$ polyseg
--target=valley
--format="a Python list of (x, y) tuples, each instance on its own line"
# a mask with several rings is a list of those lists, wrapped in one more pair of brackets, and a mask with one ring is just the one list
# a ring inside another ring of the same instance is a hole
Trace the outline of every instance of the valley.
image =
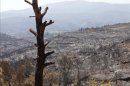
[[(79, 70), (80, 77), (79, 77), (81, 80), (81, 84), (86, 84), (86, 85), (90, 82), (85, 82), (89, 79), (90, 80), (97, 80), (94, 82), (107, 81), (111, 81), (112, 85), (113, 86), (129, 86), (129, 82), (125, 81), (125, 79), (130, 77), (130, 66), (129, 68), (130, 62), (129, 64), (130, 58), (130, 52), (129, 48), (130, 40), (130, 23), (119, 23), (121, 24), (107, 25), (102, 27), (92, 28), (83, 28), (76, 31), (70, 32), (59, 33), (52, 36), (46, 39), (46, 42), (49, 42), (49, 44), (46, 51), (53, 50), (56, 52), (53, 55), (48, 58), (48, 61), (56, 61), (55, 65), (48, 68), (51, 71), (50, 69), (55, 70), (55, 72), (58, 72), (59, 67), (62, 68), (62, 64), (58, 62), (62, 60), (60, 59), (67, 56), (73, 60), (70, 59), (71, 63), (74, 65), (78, 64), (74, 61), (79, 61), (78, 65), (81, 65), (79, 66), (73, 67), (70, 70), (72, 71), (68, 74), (72, 76), (68, 78), (72, 81), (75, 79), (77, 72), (75, 71)], [(6, 35), (1, 36), (5, 36), (1, 38), (7, 37), (6, 36), (8, 37), (4, 39), (0, 39), (4, 42), (1, 42), (1, 47), (7, 45), (11, 43), (12, 48), (8, 46), (1, 48), (2, 51), (2, 49), (6, 50), (4, 54), (4, 52), (0, 52), (1, 54), (0, 55), (3, 55), (8, 54), (6, 58), (2, 58), (2, 61), (6, 60), (11, 61), (15, 61), (15, 62), (28, 58), (35, 59), (36, 57), (36, 48), (32, 47), (33, 48), (28, 48), (26, 49), (27, 46), (33, 46), (34, 43), (19, 39), (12, 39)], [(9, 55), (11, 50), (15, 50), (12, 52), (16, 52), (13, 54)], [(19, 51), (17, 49), (21, 50), (23, 51), (19, 53), (15, 51)], [(84, 77), (88, 77), (89, 78), (84, 78)], [(73, 84), (73, 82), (70, 83)]]

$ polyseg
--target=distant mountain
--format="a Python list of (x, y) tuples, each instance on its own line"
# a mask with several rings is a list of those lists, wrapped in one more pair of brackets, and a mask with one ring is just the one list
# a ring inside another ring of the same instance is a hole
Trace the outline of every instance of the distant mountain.
[[(50, 32), (58, 32), (73, 31), (83, 27), (95, 27), (110, 24), (120, 23), (125, 22), (129, 22), (130, 20), (130, 13), (129, 8), (130, 10), (130, 4), (113, 4), (101, 3), (91, 2), (81, 1), (75, 0), (77, 1), (68, 1), (51, 4), (47, 5), (49, 6), (49, 10), (45, 18), (43, 18), (48, 20), (50, 19), (55, 20), (55, 23), (52, 25), (48, 27), (47, 31)], [(1, 16), (0, 20), (2, 21), (1, 24), (1, 32), (5, 33), (19, 37), (23, 37), (30, 36), (30, 34), (27, 30), (31, 27), (35, 29), (35, 23), (34, 18), (29, 18), (30, 15), (34, 15), (32, 9), (30, 8), (28, 9), (16, 11), (14, 10), (1, 13)]]

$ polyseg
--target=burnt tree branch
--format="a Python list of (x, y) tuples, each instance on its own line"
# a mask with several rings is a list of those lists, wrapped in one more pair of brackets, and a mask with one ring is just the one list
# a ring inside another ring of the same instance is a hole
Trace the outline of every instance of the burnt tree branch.
[(32, 5), (32, 3), (27, 0), (23, 0), (30, 5)]
[(47, 57), (54, 53), (54, 51), (53, 51), (46, 53), (45, 56)]
[(123, 61), (120, 63), (125, 64), (126, 64), (130, 63), (130, 61)]
[(39, 11), (41, 12), (42, 8), (43, 7), (39, 7)]
[(30, 29), (29, 30), (33, 35), (37, 37), (37, 32), (33, 31), (35, 30)]
[(46, 7), (44, 12), (41, 14), (43, 19), (44, 15), (45, 16), (48, 10), (48, 7)]
[(46, 22), (46, 26), (50, 25), (54, 23), (54, 21), (50, 20), (47, 24)]
[(48, 67), (47, 66), (55, 64), (54, 62), (47, 62), (49, 63), (45, 63), (44, 67)]
[(43, 24), (44, 27), (45, 25), (45, 27), (54, 23), (54, 21), (50, 20), (49, 22), (45, 21)]
[(44, 24), (42, 18), (45, 16), (48, 10), (48, 7), (46, 7), (44, 12), (42, 14), (41, 12), (42, 8), (38, 6), (38, 0), (32, 0), (32, 3), (26, 0), (24, 0), (25, 2), (31, 5), (32, 5), (33, 10), (35, 15), (33, 16), (29, 16), (31, 17), (35, 17), (36, 25), (36, 31), (37, 29), (36, 33), (35, 31), (31, 29), (29, 30), (32, 34), (36, 36), (37, 41), (38, 42), (34, 45), (37, 46), (37, 56), (36, 63), (37, 61), (36, 65), (35, 78), (35, 86), (43, 86), (43, 74), (44, 68), (50, 65), (54, 64), (54, 62), (52, 62), (46, 63), (46, 58), (50, 55), (54, 53), (54, 51), (53, 51), (46, 53), (45, 52), (45, 48), (48, 44), (49, 42), (45, 44), (44, 41), (45, 43), (44, 36), (46, 26), (50, 25), (51, 24), (55, 22), (51, 20), (49, 22), (45, 21)]
[(125, 77), (127, 78), (121, 78), (116, 80), (125, 81), (127, 82), (130, 81), (130, 77)]
[(47, 42), (47, 44), (46, 42), (44, 46), (46, 47), (50, 42)]
[(37, 16), (29, 16), (30, 18), (35, 17)]

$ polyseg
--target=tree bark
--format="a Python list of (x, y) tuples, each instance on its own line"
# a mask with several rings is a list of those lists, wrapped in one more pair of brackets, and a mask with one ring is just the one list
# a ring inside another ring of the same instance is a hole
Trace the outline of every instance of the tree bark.
[(38, 6), (38, 0), (32, 0), (32, 3), (26, 0), (25, 1), (25, 2), (32, 6), (35, 16), (29, 16), (31, 17), (35, 17), (36, 25), (36, 30), (37, 30), (36, 32), (31, 29), (30, 30), (31, 33), (35, 36), (36, 36), (37, 42), (36, 47), (37, 45), (37, 57), (36, 61), (37, 59), (35, 74), (35, 86), (43, 86), (43, 74), (44, 68), (52, 64), (55, 64), (52, 62), (46, 63), (46, 58), (52, 54), (54, 53), (54, 51), (46, 53), (45, 52), (45, 47), (48, 45), (44, 43), (44, 35), (46, 26), (50, 25), (54, 23), (54, 21), (50, 20), (49, 22), (45, 21), (43, 22), (42, 18), (44, 17), (47, 12), (48, 8), (49, 7), (46, 7), (44, 12), (42, 14), (41, 9), (42, 8)]

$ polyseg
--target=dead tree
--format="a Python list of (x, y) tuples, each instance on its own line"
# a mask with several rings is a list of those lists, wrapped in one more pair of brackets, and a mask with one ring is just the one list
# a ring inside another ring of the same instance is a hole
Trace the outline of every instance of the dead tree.
[(54, 62), (52, 62), (46, 63), (46, 61), (47, 57), (54, 53), (54, 51), (53, 51), (46, 53), (45, 54), (45, 49), (48, 44), (49, 43), (45, 44), (44, 38), (45, 28), (50, 25), (54, 23), (54, 21), (50, 20), (49, 22), (45, 21), (43, 22), (42, 18), (43, 20), (43, 18), (46, 14), (48, 10), (48, 7), (46, 7), (44, 12), (42, 14), (41, 10), (42, 8), (38, 6), (38, 0), (32, 0), (32, 2), (30, 2), (26, 0), (24, 0), (25, 2), (32, 6), (33, 10), (35, 15), (34, 16), (30, 16), (30, 17), (34, 17), (36, 22), (36, 30), (38, 31), (35, 31), (31, 29), (30, 30), (31, 33), (36, 36), (37, 42), (37, 44), (35, 44), (37, 48), (37, 57), (36, 61), (37, 61), (36, 65), (35, 78), (35, 86), (43, 86), (43, 72), (44, 68), (50, 65), (54, 64)]

